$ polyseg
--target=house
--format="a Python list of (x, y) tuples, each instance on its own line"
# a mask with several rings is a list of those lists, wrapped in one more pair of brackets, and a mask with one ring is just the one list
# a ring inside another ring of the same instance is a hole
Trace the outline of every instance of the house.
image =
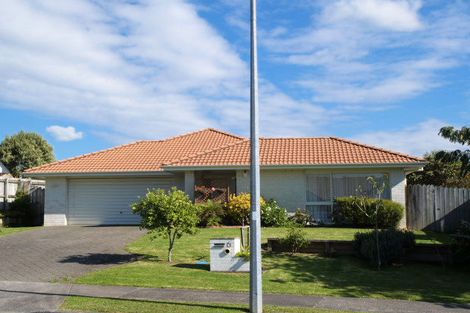
[(0, 163), (0, 177), (3, 176), (9, 175), (10, 173), (8, 169), (6, 167), (1, 161)]
[[(24, 176), (46, 179), (45, 211), (44, 225), (138, 224), (139, 216), (132, 214), (130, 206), (150, 188), (169, 188), (173, 186), (183, 190), (193, 199), (198, 186), (208, 187), (212, 190), (225, 190), (230, 193), (249, 192), (249, 139), (213, 129), (205, 129), (199, 131), (163, 140), (140, 141), (44, 165), (27, 170)], [(328, 222), (332, 208), (334, 197), (354, 195), (360, 185), (366, 192), (373, 196), (366, 180), (370, 175), (387, 182), (388, 187), (383, 197), (405, 204), (406, 173), (422, 168), (424, 164), (423, 159), (334, 137), (315, 138), (261, 138), (261, 195), (267, 199), (273, 198), (290, 211), (302, 208), (309, 210), (317, 220)]]

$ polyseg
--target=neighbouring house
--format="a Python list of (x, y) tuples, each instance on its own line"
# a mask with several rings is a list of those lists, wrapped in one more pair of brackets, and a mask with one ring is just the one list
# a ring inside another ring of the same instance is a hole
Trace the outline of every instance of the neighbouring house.
[[(170, 188), (174, 186), (183, 190), (196, 201), (202, 201), (208, 198), (226, 199), (229, 194), (249, 191), (249, 139), (213, 129), (199, 131), (163, 140), (141, 141), (44, 165), (27, 170), (23, 175), (46, 179), (45, 211), (44, 222), (46, 226), (57, 225), (138, 224), (139, 216), (132, 214), (130, 205), (151, 188)], [(335, 197), (354, 195), (359, 185), (366, 192), (373, 196), (366, 180), (369, 175), (387, 181), (388, 187), (384, 197), (405, 204), (406, 174), (419, 169), (424, 165), (423, 159), (334, 137), (314, 138), (261, 138), (261, 194), (266, 199), (272, 198), (292, 212), (299, 208), (306, 208), (318, 221), (329, 222)]]
[(0, 177), (3, 176), (9, 175), (10, 173), (8, 169), (6, 167), (1, 161), (0, 163)]

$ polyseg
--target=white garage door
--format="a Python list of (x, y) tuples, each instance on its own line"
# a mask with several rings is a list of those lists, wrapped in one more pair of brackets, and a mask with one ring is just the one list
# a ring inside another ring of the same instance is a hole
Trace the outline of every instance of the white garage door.
[(175, 184), (172, 177), (162, 177), (160, 178), (137, 178), (131, 179), (127, 178), (117, 179), (73, 179), (69, 181), (68, 202), (68, 225), (115, 225), (138, 224), (140, 221), (140, 216), (132, 213), (131, 204), (137, 201), (139, 196), (144, 196), (149, 188), (159, 188), (168, 189)]

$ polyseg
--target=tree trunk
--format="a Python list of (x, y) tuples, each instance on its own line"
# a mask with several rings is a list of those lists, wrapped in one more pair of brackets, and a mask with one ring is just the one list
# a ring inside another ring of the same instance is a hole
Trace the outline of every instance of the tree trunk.
[(380, 248), (379, 239), (378, 216), (378, 209), (376, 210), (375, 219), (375, 226), (376, 240), (377, 258), (377, 265), (379, 272), (381, 269), (381, 265)]
[(168, 262), (171, 263), (172, 261), (173, 246), (172, 248), (171, 245), (168, 251)]
[(171, 231), (168, 231), (169, 244), (168, 251), (168, 257), (167, 259), (170, 264), (172, 261), (173, 246), (174, 242), (173, 237), (171, 233)]

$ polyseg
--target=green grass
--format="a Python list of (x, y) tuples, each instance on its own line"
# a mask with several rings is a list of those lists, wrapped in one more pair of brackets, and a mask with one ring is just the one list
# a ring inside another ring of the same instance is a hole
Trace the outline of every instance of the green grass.
[[(156, 302), (152, 301), (130, 300), (121, 300), (101, 298), (77, 297), (68, 297), (62, 306), (60, 310), (87, 312), (120, 313), (150, 313), (161, 312), (184, 313), (220, 313), (227, 313), (248, 312), (247, 306), (243, 305), (216, 304), (204, 303), (163, 302), (161, 301)], [(265, 306), (264, 313), (347, 313), (344, 311), (328, 310), (304, 308)]]
[[(273, 293), (359, 297), (389, 298), (415, 300), (470, 303), (470, 271), (458, 270), (430, 264), (416, 263), (388, 268), (379, 272), (371, 268), (363, 261), (353, 257), (344, 257), (330, 258), (307, 254), (290, 255), (265, 253), (263, 260), (264, 280), (264, 292)], [(239, 236), (239, 229), (201, 229), (196, 236), (185, 236), (176, 243), (173, 264), (166, 263), (167, 240), (161, 239), (152, 242), (148, 236), (143, 236), (127, 248), (130, 252), (143, 255), (143, 260), (94, 272), (77, 279), (76, 283), (107, 285), (120, 285), (169, 288), (186, 288), (211, 290), (248, 291), (249, 275), (242, 273), (225, 273), (209, 272), (208, 265), (197, 265), (196, 261), (209, 259), (209, 238)], [(345, 229), (318, 228), (308, 230), (311, 238), (333, 238), (340, 239), (345, 237)], [(283, 236), (284, 229), (263, 229), (263, 238)]]
[(16, 233), (20, 232), (34, 229), (38, 229), (40, 227), (6, 227), (0, 226), (0, 237)]

